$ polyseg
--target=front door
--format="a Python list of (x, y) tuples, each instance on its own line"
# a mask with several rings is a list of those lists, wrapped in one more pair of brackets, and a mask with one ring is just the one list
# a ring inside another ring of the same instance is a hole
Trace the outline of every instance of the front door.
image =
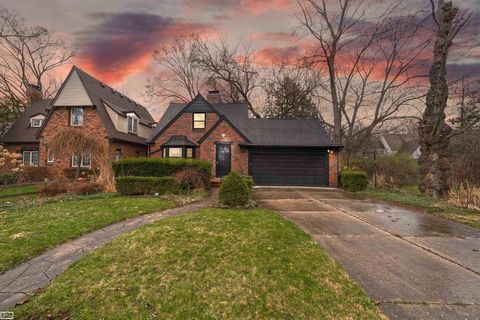
[(231, 145), (229, 144), (220, 143), (216, 144), (216, 177), (222, 177), (229, 174), (231, 170)]

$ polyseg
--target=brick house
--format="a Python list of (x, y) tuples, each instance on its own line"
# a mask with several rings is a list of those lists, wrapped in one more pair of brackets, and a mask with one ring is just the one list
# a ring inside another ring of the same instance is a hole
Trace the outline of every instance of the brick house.
[[(62, 128), (73, 127), (86, 131), (90, 134), (104, 138), (108, 143), (111, 160), (123, 157), (146, 156), (148, 149), (146, 141), (150, 134), (155, 123), (147, 109), (76, 67), (74, 66), (70, 72), (53, 100), (33, 99), (22, 114), (3, 137), (1, 141), (9, 151), (14, 151), (22, 154), (24, 164), (34, 166), (46, 166), (52, 178), (63, 178), (68, 169), (77, 166), (77, 157), (73, 155), (67, 158), (56, 157), (48, 151), (47, 141)], [(86, 154), (81, 161), (81, 167), (89, 169), (96, 166)], [(42, 94), (36, 94), (37, 98)]]
[(166, 157), (199, 158), (213, 163), (213, 176), (218, 179), (233, 170), (243, 174), (251, 175), (257, 185), (327, 186), (334, 187), (338, 186), (338, 153), (342, 147), (329, 138), (319, 120), (307, 119), (260, 119), (248, 117), (248, 106), (244, 104), (235, 104), (221, 103), (218, 92), (213, 91), (205, 98), (199, 94), (189, 103), (171, 103), (147, 140), (149, 147), (149, 157)]

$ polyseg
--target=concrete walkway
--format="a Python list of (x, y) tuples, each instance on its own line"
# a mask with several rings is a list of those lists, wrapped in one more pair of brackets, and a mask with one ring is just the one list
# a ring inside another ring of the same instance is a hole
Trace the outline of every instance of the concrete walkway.
[(310, 234), (333, 258), (341, 264), (352, 278), (359, 284), (386, 315), (392, 319), (447, 319), (476, 320), (480, 319), (480, 230), (430, 215), (364, 199), (354, 195), (337, 190), (321, 189), (257, 189), (254, 194), (260, 205), (275, 210)]
[(80, 237), (76, 239), (63, 244), (46, 252), (39, 256), (28, 261), (5, 273), (0, 275), (0, 311), (4, 311), (12, 307), (17, 304), (25, 301), (39, 289), (45, 287), (56, 277), (64, 271), (73, 263), (102, 245), (111, 241), (117, 237), (133, 230), (165, 218), (183, 214), (206, 207), (212, 203), (216, 198), (218, 194), (218, 190), (214, 189), (209, 197), (188, 205), (136, 217), (116, 223)]

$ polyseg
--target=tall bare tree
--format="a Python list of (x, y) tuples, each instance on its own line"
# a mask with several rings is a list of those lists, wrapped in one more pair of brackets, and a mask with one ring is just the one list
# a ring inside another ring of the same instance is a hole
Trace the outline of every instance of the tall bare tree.
[(381, 9), (372, 10), (372, 3), (364, 0), (341, 0), (334, 2), (323, 0), (296, 0), (300, 9), (298, 17), (300, 27), (316, 40), (317, 48), (314, 52), (307, 54), (304, 60), (306, 66), (323, 70), (328, 81), (325, 90), (324, 105), (331, 107), (331, 122), (326, 121), (326, 125), (333, 129), (335, 141), (345, 145), (343, 160), (347, 166), (351, 155), (359, 151), (373, 133), (380, 130), (385, 130), (390, 122), (409, 117), (407, 110), (414, 107), (415, 102), (423, 95), (418, 83), (418, 67), (423, 63), (422, 56), (430, 42), (430, 38), (421, 34), (423, 30), (418, 27), (424, 21), (416, 16), (400, 17), (398, 4)]
[(154, 51), (154, 58), (160, 68), (159, 72), (155, 78), (151, 80), (147, 86), (147, 95), (158, 98), (161, 102), (169, 99), (187, 102), (191, 100), (199, 93), (206, 88), (208, 80), (208, 76), (199, 63), (199, 48), (200, 40), (198, 34), (190, 34), (188, 35), (178, 36), (161, 48)]
[(260, 117), (260, 115), (254, 106), (253, 101), (255, 91), (260, 88), (260, 82), (259, 80), (261, 69), (255, 61), (255, 51), (249, 46), (242, 47), (238, 44), (233, 46), (229, 44), (227, 38), (221, 38), (217, 44), (205, 41), (200, 42), (200, 63), (204, 69), (209, 75), (211, 82), (229, 90), (231, 100), (241, 98), (235, 102), (244, 102), (248, 104), (249, 110), (255, 117)]
[(22, 18), (17, 15), (14, 11), (6, 9), (0, 9), (0, 100), (1, 114), (10, 115), (0, 120), (0, 133), (6, 130), (9, 124), (23, 109), (27, 101), (27, 91), (30, 85), (35, 85), (43, 91), (44, 97), (50, 97), (56, 92), (58, 82), (51, 76), (51, 71), (67, 63), (76, 51), (75, 47), (43, 27), (36, 26), (32, 27), (27, 26)]
[(447, 196), (451, 186), (451, 169), (448, 152), (448, 148), (451, 137), (455, 134), (451, 126), (447, 124), (445, 111), (449, 95), (446, 69), (449, 52), (453, 44), (454, 39), (470, 20), (471, 14), (467, 12), (462, 12), (450, 2), (439, 0), (437, 10), (433, 0), (431, 0), (432, 8), (432, 16), (437, 28), (436, 38), (433, 50), (433, 61), (429, 73), (430, 87), (427, 94), (425, 111), (419, 125), (419, 134), (421, 150), (421, 155), (419, 159), (420, 167), (420, 181), (419, 188), (424, 193), (436, 197), (443, 197)]

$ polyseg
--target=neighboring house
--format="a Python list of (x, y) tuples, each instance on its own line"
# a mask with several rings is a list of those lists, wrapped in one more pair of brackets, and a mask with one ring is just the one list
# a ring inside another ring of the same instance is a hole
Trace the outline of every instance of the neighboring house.
[(331, 186), (336, 188), (338, 181), (338, 153), (342, 147), (329, 138), (319, 120), (303, 119), (257, 119), (248, 117), (248, 106), (244, 104), (236, 104), (220, 103), (219, 92), (210, 92), (206, 100), (200, 94), (189, 103), (171, 103), (148, 139), (149, 155), (153, 157), (178, 158), (199, 158), (213, 163), (213, 176), (217, 179), (233, 171), (251, 175), (257, 185)]
[(370, 143), (366, 148), (366, 151), (370, 153), (374, 151), (378, 154), (391, 154), (404, 153), (410, 155), (411, 158), (416, 159), (420, 158), (420, 146), (418, 140), (415, 136), (407, 134), (384, 134), (382, 135), (374, 136)]
[[(24, 164), (35, 166), (47, 166), (52, 177), (57, 178), (63, 177), (66, 169), (76, 167), (78, 159), (73, 155), (67, 158), (59, 158), (48, 151), (48, 140), (54, 136), (60, 129), (67, 127), (74, 127), (106, 140), (108, 144), (111, 159), (118, 159), (122, 157), (147, 156), (147, 149), (146, 140), (149, 136), (155, 123), (147, 109), (76, 67), (73, 67), (53, 100), (41, 100), (33, 101), (0, 141), (11, 151), (22, 153)], [(82, 160), (81, 166), (86, 169), (96, 166), (87, 155)]]

